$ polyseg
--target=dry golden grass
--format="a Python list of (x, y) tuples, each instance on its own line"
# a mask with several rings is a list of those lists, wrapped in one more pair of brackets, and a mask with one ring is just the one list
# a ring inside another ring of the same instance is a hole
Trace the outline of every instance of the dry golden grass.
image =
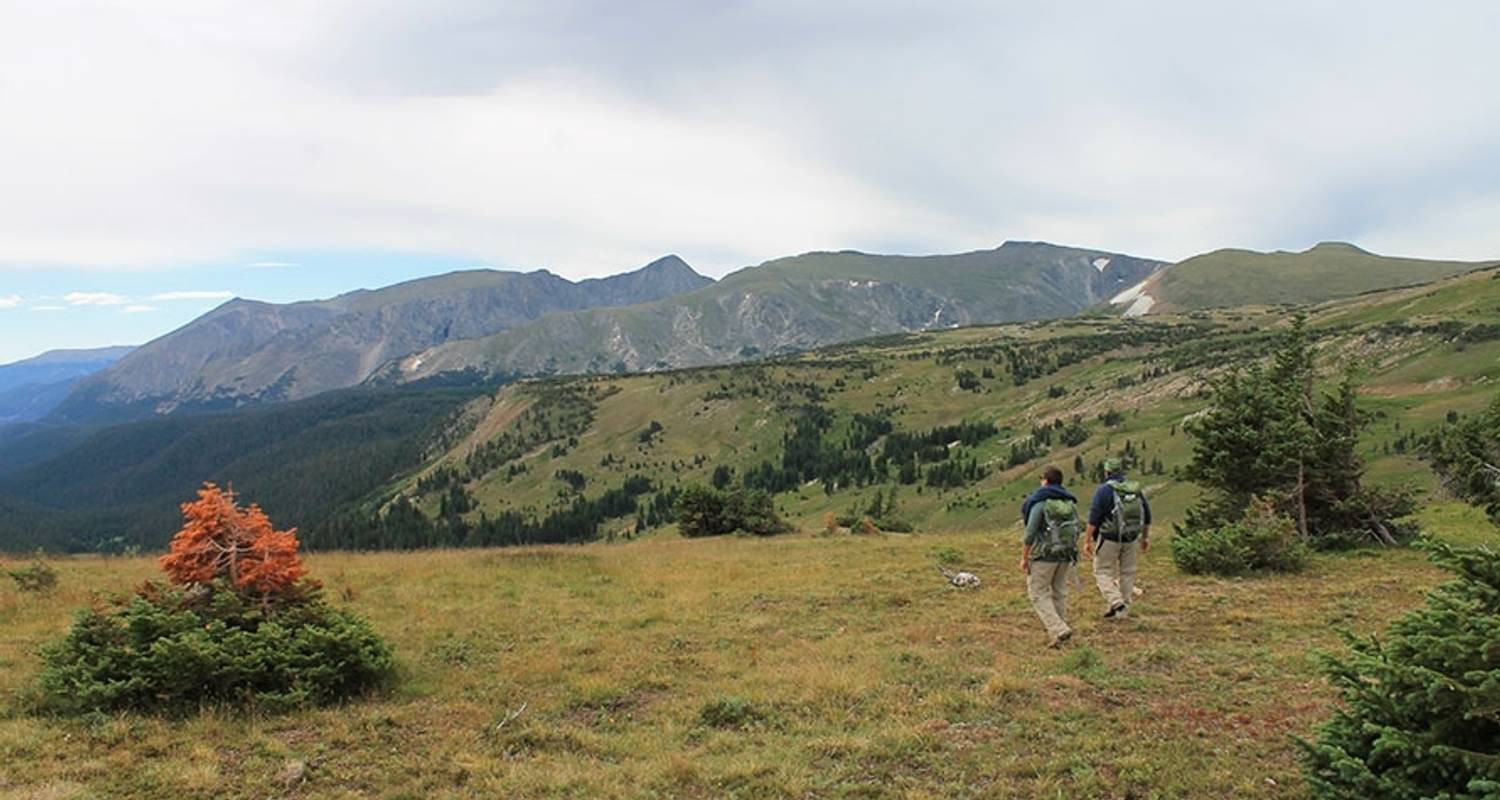
[[(1131, 621), (1107, 624), (1092, 590), (1073, 603), (1078, 636), (1062, 652), (1044, 650), (1045, 635), (1025, 602), (1011, 531), (900, 537), (792, 536), (775, 539), (649, 540), (616, 545), (311, 557), (310, 566), (333, 600), (366, 615), (396, 647), (403, 674), (389, 694), (339, 708), (251, 718), (215, 709), (182, 721), (127, 715), (65, 720), (36, 717), (25, 710), (39, 645), (60, 635), (96, 592), (124, 592), (155, 571), (147, 558), (57, 560), (62, 586), (49, 596), (0, 590), (0, 797), (475, 797), (1303, 797), (1291, 736), (1307, 735), (1328, 710), (1332, 694), (1307, 656), (1314, 648), (1338, 648), (1337, 626), (1373, 631), (1415, 603), (1439, 576), (1416, 552), (1319, 556), (1304, 575), (1225, 581), (1177, 575), (1163, 546), (1148, 557), (1141, 580), (1145, 591)], [(968, 594), (947, 587), (932, 566), (937, 548), (955, 548), (986, 583)], [(1444, 535), (1474, 537), (1484, 529), (1477, 516), (1445, 506), (1428, 521)]]

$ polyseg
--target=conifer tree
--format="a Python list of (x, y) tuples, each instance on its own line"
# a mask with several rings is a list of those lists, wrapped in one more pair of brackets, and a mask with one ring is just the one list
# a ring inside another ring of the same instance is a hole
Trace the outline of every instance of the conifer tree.
[(1368, 419), (1357, 407), (1353, 374), (1346, 373), (1331, 393), (1318, 397), (1309, 336), (1299, 318), (1275, 350), (1269, 368), (1257, 364), (1233, 369), (1213, 380), (1210, 407), (1204, 414), (1183, 424), (1193, 439), (1193, 457), (1186, 474), (1207, 491), (1185, 517), (1187, 530), (1206, 530), (1242, 519), (1252, 497), (1273, 498), (1283, 513), (1295, 521), (1300, 537), (1328, 543), (1366, 536), (1390, 545), (1407, 532), (1396, 521), (1416, 508), (1410, 493), (1397, 487), (1374, 492), (1362, 485), (1363, 462), (1355, 448)]
[(1455, 415), (1449, 425), (1433, 436), (1424, 449), (1449, 491), (1461, 498), (1484, 508), (1494, 521), (1500, 524), (1500, 394), (1482, 414), (1461, 418)]
[(233, 492), (220, 489), (212, 483), (206, 483), (198, 492), (198, 500), (181, 505), (186, 524), (172, 539), (169, 553), (159, 560), (160, 567), (175, 584), (206, 583), (219, 579), (227, 580), (236, 590), (264, 598), (286, 592), (307, 573), (299, 556), (295, 529), (276, 532), (267, 516), (254, 504), (242, 509), (235, 502)]
[(1500, 795), (1500, 632), (1500, 555), (1488, 547), (1462, 548), (1434, 542), (1427, 545), (1431, 559), (1458, 578), (1430, 592), (1426, 605), (1393, 624), (1384, 638), (1349, 639), (1353, 652), (1344, 658), (1324, 656), (1324, 667), (1347, 705), (1322, 726), (1316, 742), (1301, 742), (1306, 777), (1317, 797), (1345, 800), (1444, 798), (1448, 800), (1491, 800)]

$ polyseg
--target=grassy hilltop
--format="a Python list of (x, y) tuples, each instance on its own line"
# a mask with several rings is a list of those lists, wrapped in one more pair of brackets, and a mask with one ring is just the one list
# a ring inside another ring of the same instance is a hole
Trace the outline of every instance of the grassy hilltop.
[(1303, 252), (1274, 251), (1269, 253), (1233, 248), (1220, 249), (1184, 260), (1147, 281), (1145, 291), (1158, 301), (1152, 308), (1157, 313), (1209, 307), (1230, 307), (1248, 304), (1313, 303), (1372, 291), (1427, 282), (1458, 275), (1486, 266), (1493, 266), (1493, 262), (1464, 262), (1380, 256), (1345, 242), (1323, 242)]

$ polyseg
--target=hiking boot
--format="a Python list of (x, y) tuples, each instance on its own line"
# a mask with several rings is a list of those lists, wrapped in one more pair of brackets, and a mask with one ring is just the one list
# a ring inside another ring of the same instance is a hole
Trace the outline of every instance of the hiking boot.
[(1127, 610), (1127, 605), (1123, 603), (1115, 603), (1102, 615), (1107, 619), (1113, 619), (1118, 617), (1122, 618)]
[(1048, 646), (1051, 649), (1058, 649), (1072, 637), (1072, 631), (1068, 630), (1060, 634), (1053, 639)]

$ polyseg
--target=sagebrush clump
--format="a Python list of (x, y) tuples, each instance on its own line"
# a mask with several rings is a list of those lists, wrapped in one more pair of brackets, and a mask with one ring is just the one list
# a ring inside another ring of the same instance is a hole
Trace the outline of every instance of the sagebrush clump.
[(129, 710), (183, 714), (207, 705), (231, 704), (273, 711), (336, 702), (371, 690), (386, 681), (394, 668), (390, 649), (362, 619), (325, 603), (319, 583), (306, 579), (294, 530), (276, 531), (258, 507), (239, 508), (231, 493), (206, 483), (195, 502), (182, 504), (186, 522), (160, 563), (170, 583), (146, 582), (131, 596), (81, 611), (68, 635), (43, 650), (40, 708), (59, 713)]

